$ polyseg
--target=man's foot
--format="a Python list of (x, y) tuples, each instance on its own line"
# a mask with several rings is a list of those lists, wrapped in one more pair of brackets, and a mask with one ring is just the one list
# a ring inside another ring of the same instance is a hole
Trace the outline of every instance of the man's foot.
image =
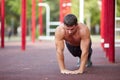
[(77, 67), (80, 67), (80, 58), (78, 58), (77, 65)]
[[(86, 65), (86, 67), (91, 67), (92, 65), (92, 63), (89, 59)], [(80, 58), (78, 58), (77, 65), (77, 67), (80, 67)]]
[(92, 65), (92, 63), (89, 59), (86, 65), (86, 67), (91, 67)]

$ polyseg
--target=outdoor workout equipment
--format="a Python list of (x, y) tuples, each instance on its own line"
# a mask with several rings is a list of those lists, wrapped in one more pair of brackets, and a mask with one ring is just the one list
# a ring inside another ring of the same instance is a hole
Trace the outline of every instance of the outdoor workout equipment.
[(26, 44), (26, 0), (22, 0), (22, 22), (21, 20), (22, 28), (22, 48), (21, 46), (22, 50), (25, 50), (26, 46), (25, 48)]
[[(120, 31), (120, 29), (119, 28), (115, 28), (115, 20), (118, 20), (120, 20), (116, 18), (116, 19), (115, 18), (115, 0), (102, 0), (102, 6), (101, 21), (101, 34), (102, 42), (102, 46), (106, 53), (106, 56), (110, 62), (115, 62), (115, 46), (118, 46), (113, 44), (115, 44), (115, 31)], [(22, 50), (25, 50), (26, 42), (26, 0), (22, 0), (22, 22), (21, 20), (22, 24), (21, 22), (22, 26), (21, 24), (22, 28)], [(48, 4), (43, 3), (41, 4), (40, 2), (40, 6), (42, 6), (46, 7), (46, 27), (47, 25), (46, 32), (47, 36), (50, 36), (50, 32), (54, 32), (56, 30), (54, 29), (50, 29), (50, 25), (58, 25), (61, 23), (59, 22), (50, 22), (50, 10)], [(1, 47), (4, 48), (4, 26), (5, 12), (4, 14), (5, 8), (5, 0), (0, 0), (0, 16), (1, 20), (0, 18), (1, 22)], [(60, 21), (62, 21), (65, 14), (63, 16), (62, 11), (61, 13), (62, 9), (65, 8), (66, 10), (65, 5), (67, 8), (69, 13), (69, 11), (70, 11), (68, 7), (67, 6), (71, 7), (70, 6), (71, 4), (64, 2), (66, 3), (60, 5), (63, 6), (59, 9), (61, 9), (60, 13), (61, 14), (60, 17)], [(69, 1), (71, 0), (67, 0), (65, 1)], [(64, 0), (59, 0), (62, 1)], [(63, 12), (65, 11), (64, 9)], [(62, 3), (61, 1), (60, 3)], [(66, 13), (67, 15), (67, 12)]]
[(63, 22), (63, 19), (65, 15), (70, 13), (71, 11), (71, 0), (60, 0), (60, 22)]
[(1, 20), (0, 18), (1, 22), (1, 27), (0, 25), (1, 29), (0, 27), (1, 33), (1, 40), (0, 38), (1, 42), (1, 47), (4, 48), (4, 27), (5, 15), (5, 9), (4, 4), (5, 6), (5, 0), (0, 0), (0, 7), (1, 5), (0, 10), (1, 10), (0, 13), (1, 11), (0, 16)]
[(102, 6), (101, 21), (101, 35), (102, 41), (101, 39), (102, 43), (102, 46), (106, 53), (106, 57), (107, 57), (109, 61), (114, 63), (115, 61), (115, 44), (114, 46), (115, 42), (115, 0), (102, 0)]
[(116, 17), (115, 20), (115, 47), (120, 47), (120, 28), (119, 24), (120, 22), (120, 18), (118, 17)]

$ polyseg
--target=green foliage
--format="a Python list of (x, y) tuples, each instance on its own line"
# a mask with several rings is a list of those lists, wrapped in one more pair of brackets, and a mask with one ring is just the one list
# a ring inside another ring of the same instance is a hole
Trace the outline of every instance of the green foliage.
[[(100, 11), (98, 7), (97, 0), (84, 0), (84, 18), (85, 22), (88, 17), (90, 17), (91, 21), (91, 26), (93, 26), (93, 27), (97, 24), (99, 24), (100, 18)], [(80, 10), (79, 5), (80, 5), (79, 2), (81, 0), (72, 0), (72, 13), (76, 15), (78, 17), (79, 17), (79, 8)], [(79, 19), (80, 18), (78, 18), (78, 19)]]
[[(12, 23), (11, 22), (12, 18), (14, 21), (14, 27), (16, 31), (17, 28), (20, 24), (21, 8), (21, 1), (23, 0), (6, 0), (5, 3), (5, 10), (6, 22), (7, 26), (11, 26)], [(100, 12), (97, 1), (99, 0), (84, 0), (84, 20), (86, 21), (89, 16), (91, 20), (91, 27), (94, 27), (95, 25), (100, 23)], [(59, 21), (59, 0), (43, 0), (43, 3), (48, 3), (48, 4), (50, 7), (50, 21)], [(81, 0), (71, 0), (72, 4), (72, 10), (71, 8), (72, 13), (76, 15), (78, 18), (79, 16), (79, 1)], [(31, 21), (32, 5), (32, 0), (25, 0), (27, 1), (26, 4), (27, 2), (26, 8), (27, 6), (27, 14), (26, 12), (27, 18), (27, 22), (28, 20), (30, 24), (31, 22), (29, 21)], [(46, 10), (43, 6), (43, 12), (42, 10), (43, 18), (43, 27), (45, 31), (46, 17)], [(38, 24), (38, 20), (39, 18), (38, 14), (39, 12), (38, 8), (39, 8), (38, 4), (39, 0), (36, 0), (36, 20), (37, 24), (36, 25)], [(117, 0), (117, 16), (120, 16), (120, 0)]]
[(5, 20), (6, 24), (6, 29), (7, 27), (11, 27), (12, 28), (13, 26), (15, 31), (13, 32), (16, 33), (17, 29), (17, 28), (20, 24), (20, 11), (21, 13), (20, 6), (21, 8), (20, 2), (21, 4), (20, 0), (6, 0), (5, 3), (5, 16), (6, 20), (5, 18), (6, 22)]
[(72, 5), (71, 8), (72, 13), (78, 17), (79, 20), (79, 0), (71, 0)]
[(120, 17), (120, 0), (117, 0), (117, 12), (116, 10), (117, 14), (117, 17)]
[(93, 27), (97, 24), (99, 24), (100, 18), (100, 12), (99, 7), (97, 1), (99, 0), (85, 0), (85, 13), (84, 11), (85, 15), (85, 19), (87, 19), (89, 16), (91, 20), (91, 27)]
[(17, 14), (18, 15), (20, 15), (21, 11), (20, 7), (21, 9), (21, 3), (20, 5), (21, 1), (22, 0), (6, 0), (7, 11), (8, 9), (9, 11)]

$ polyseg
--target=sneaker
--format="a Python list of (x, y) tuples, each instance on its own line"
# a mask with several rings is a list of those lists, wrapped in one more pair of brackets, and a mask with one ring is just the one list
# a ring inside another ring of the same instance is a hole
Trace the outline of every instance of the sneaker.
[(86, 65), (86, 67), (91, 67), (92, 65), (92, 63), (89, 59)]
[[(92, 65), (92, 63), (89, 59), (86, 65), (86, 67), (91, 67)], [(80, 58), (78, 58), (77, 65), (77, 67), (80, 67)]]
[(77, 65), (77, 67), (80, 67), (80, 58), (78, 58)]

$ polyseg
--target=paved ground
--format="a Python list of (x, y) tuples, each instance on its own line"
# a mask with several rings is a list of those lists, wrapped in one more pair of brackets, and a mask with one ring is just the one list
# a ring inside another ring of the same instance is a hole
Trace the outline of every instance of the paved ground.
[[(109, 63), (105, 56), (105, 54), (101, 48), (99, 42), (94, 42), (92, 47), (94, 51), (93, 52), (92, 59), (93, 65), (91, 68), (87, 68), (85, 73), (81, 75), (82, 74), (76, 75), (66, 75), (60, 74), (56, 58), (55, 46), (53, 41), (40, 41), (33, 44), (33, 43), (28, 42), (27, 44), (26, 51), (22, 51), (21, 48), (21, 43), (19, 42), (14, 42), (10, 41), (12, 42), (7, 42), (5, 43), (5, 47), (4, 49), (0, 48), (0, 80), (120, 80), (120, 55), (119, 51), (120, 52), (119, 48), (116, 48), (116, 56), (115, 54), (116, 59), (116, 63)], [(67, 50), (66, 48), (65, 50), (65, 61), (67, 68), (72, 70), (77, 69), (76, 64), (77, 58), (72, 57)]]

